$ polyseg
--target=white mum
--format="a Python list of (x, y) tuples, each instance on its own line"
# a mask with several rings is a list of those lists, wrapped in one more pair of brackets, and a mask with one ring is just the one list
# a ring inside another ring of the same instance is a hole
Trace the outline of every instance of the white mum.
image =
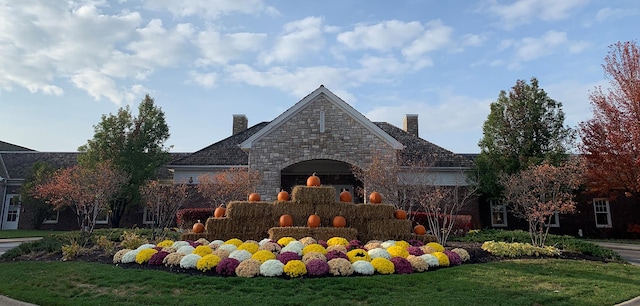
[(175, 241), (171, 247), (178, 249), (183, 246), (190, 245), (190, 243), (186, 241)]
[(139, 250), (155, 248), (157, 246), (153, 244), (144, 244), (140, 246), (135, 250)]
[(186, 255), (189, 254), (194, 253), (192, 252), (196, 249), (190, 245), (184, 245), (186, 246), (181, 246), (181, 247), (177, 249), (177, 253), (181, 253)]
[(240, 262), (242, 262), (252, 257), (252, 255), (249, 251), (245, 250), (238, 250), (234, 251), (229, 254), (229, 258), (233, 258), (239, 261)]
[(180, 261), (180, 266), (181, 268), (190, 269), (195, 269), (197, 265), (197, 262), (203, 257), (197, 254), (188, 254), (183, 257)]
[(392, 259), (391, 258), (391, 256), (388, 251), (382, 248), (374, 248), (376, 249), (369, 250), (368, 253), (371, 258), (371, 259), (378, 258), (384, 258), (388, 260)]
[(373, 266), (370, 262), (362, 260), (357, 260), (359, 261), (355, 261), (352, 265), (353, 267), (355, 272), (360, 274), (367, 275), (373, 275), (375, 270)]
[(237, 250), (237, 246), (233, 244), (223, 244), (217, 249), (225, 250), (229, 252), (229, 253), (233, 252)]
[(435, 267), (439, 266), (439, 262), (438, 259), (434, 256), (430, 254), (426, 254), (419, 256), (422, 260), (423, 260), (431, 267)]
[(264, 276), (271, 277), (279, 276), (283, 274), (284, 264), (278, 260), (274, 259), (271, 259), (266, 261), (260, 265), (260, 274)]
[(396, 241), (394, 240), (387, 240), (382, 243), (382, 248), (386, 249), (390, 247), (395, 245), (396, 243)]
[(124, 254), (121, 261), (123, 263), (131, 263), (135, 262), (135, 259), (140, 250), (139, 250), (135, 249), (137, 250), (132, 250)]

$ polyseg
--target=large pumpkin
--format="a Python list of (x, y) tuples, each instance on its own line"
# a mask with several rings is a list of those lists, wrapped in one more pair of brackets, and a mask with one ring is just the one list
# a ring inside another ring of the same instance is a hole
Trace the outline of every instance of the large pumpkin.
[(332, 223), (334, 228), (341, 228), (346, 227), (346, 221), (345, 217), (341, 216), (335, 216)]
[(348, 203), (352, 202), (352, 196), (350, 192), (345, 190), (343, 190), (340, 194), (340, 202), (348, 202)]
[(226, 212), (226, 208), (222, 206), (218, 206), (214, 211), (214, 217), (216, 218), (220, 218), (224, 216)]
[(277, 198), (277, 200), (280, 201), (289, 201), (289, 193), (286, 191), (282, 190), (278, 193)]
[(371, 193), (369, 198), (370, 202), (370, 203), (377, 204), (382, 203), (382, 195), (379, 193), (375, 191)]
[(425, 235), (426, 233), (426, 228), (422, 225), (416, 225), (414, 228), (414, 233), (418, 235)]
[(261, 197), (260, 199), (260, 194), (256, 193), (251, 193), (248, 198), (249, 201), (252, 202), (260, 201)]
[(280, 216), (279, 223), (280, 227), (289, 227), (293, 225), (293, 221), (292, 216), (287, 214), (284, 214)]
[(320, 186), (321, 184), (320, 178), (313, 173), (312, 175), (308, 177), (306, 184), (307, 186), (312, 187), (316, 186)]
[(204, 232), (205, 228), (204, 224), (201, 223), (199, 219), (198, 222), (197, 222), (193, 225), (192, 230), (195, 233), (200, 233)]
[(407, 215), (406, 211), (405, 211), (401, 209), (396, 209), (394, 213), (394, 217), (397, 219), (405, 220), (407, 219)]
[(307, 225), (312, 228), (316, 228), (320, 226), (320, 218), (317, 214), (313, 214), (308, 217)]

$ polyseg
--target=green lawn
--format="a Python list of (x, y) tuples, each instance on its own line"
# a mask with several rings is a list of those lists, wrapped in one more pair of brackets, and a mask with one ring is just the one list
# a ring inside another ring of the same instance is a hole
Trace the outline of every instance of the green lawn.
[(179, 274), (143, 269), (127, 269), (110, 265), (82, 262), (0, 262), (0, 293), (17, 299), (43, 305), (227, 305), (231, 304), (262, 305), (368, 305), (547, 305), (612, 305), (640, 296), (640, 267), (625, 264), (551, 259), (533, 259), (496, 262), (445, 268), (411, 275), (382, 275), (363, 277), (340, 277), (287, 279), (258, 277), (251, 279)]
[(0, 230), (0, 239), (16, 238), (37, 237), (43, 237), (55, 234), (66, 233), (63, 231), (57, 231), (35, 230)]

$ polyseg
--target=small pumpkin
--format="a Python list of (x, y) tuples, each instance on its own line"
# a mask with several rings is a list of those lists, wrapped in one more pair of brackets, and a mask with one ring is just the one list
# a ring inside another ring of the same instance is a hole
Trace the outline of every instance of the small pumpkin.
[(289, 193), (286, 191), (282, 190), (278, 193), (277, 198), (277, 200), (280, 201), (289, 201)]
[(222, 205), (218, 207), (214, 210), (214, 217), (217, 218), (221, 218), (225, 215), (226, 211), (226, 208)]
[(320, 218), (317, 214), (313, 214), (308, 217), (307, 225), (311, 228), (316, 228), (320, 226)]
[(333, 227), (337, 228), (341, 228), (346, 227), (346, 221), (345, 217), (341, 216), (335, 216), (332, 221)]
[(255, 202), (260, 201), (261, 198), (259, 193), (251, 193), (248, 198), (249, 201), (251, 202)]
[(422, 225), (416, 225), (414, 228), (414, 233), (418, 235), (425, 235), (426, 233), (426, 228)]
[(280, 216), (279, 223), (280, 227), (288, 227), (293, 226), (293, 221), (292, 216), (287, 214), (284, 214)]
[(314, 173), (312, 175), (308, 177), (306, 184), (309, 188), (310, 187), (320, 186), (321, 184), (320, 178)]
[(382, 203), (382, 195), (378, 192), (375, 191), (371, 193), (369, 198), (370, 202), (370, 203), (377, 204)]
[(340, 198), (340, 202), (348, 202), (348, 203), (352, 202), (352, 196), (350, 192), (346, 190), (344, 190), (340, 193), (339, 200)]
[(394, 211), (394, 217), (397, 219), (405, 220), (407, 219), (407, 215), (406, 211), (401, 209), (398, 209)]
[(193, 224), (192, 231), (195, 233), (200, 233), (204, 232), (205, 228), (204, 224), (201, 223), (199, 219), (194, 225)]

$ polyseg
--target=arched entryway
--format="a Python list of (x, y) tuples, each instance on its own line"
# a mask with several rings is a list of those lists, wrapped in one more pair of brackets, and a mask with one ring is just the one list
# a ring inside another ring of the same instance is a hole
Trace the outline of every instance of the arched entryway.
[(321, 179), (322, 185), (330, 185), (335, 187), (337, 197), (344, 188), (352, 193), (355, 203), (363, 203), (362, 198), (354, 191), (363, 186), (362, 182), (355, 178), (352, 170), (352, 166), (348, 163), (327, 159), (315, 159), (296, 163), (281, 170), (281, 189), (291, 192), (292, 188), (297, 185), (306, 185), (307, 178), (314, 173)]

